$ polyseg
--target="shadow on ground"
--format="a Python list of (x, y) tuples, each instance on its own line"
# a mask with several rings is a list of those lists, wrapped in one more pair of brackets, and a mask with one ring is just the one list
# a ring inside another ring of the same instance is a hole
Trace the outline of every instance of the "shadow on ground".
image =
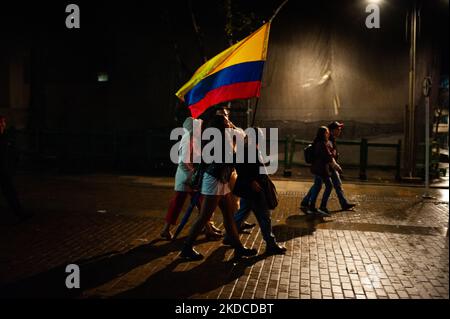
[(323, 217), (310, 215), (297, 215), (297, 214), (286, 217), (285, 224), (281, 224), (273, 226), (273, 232), (278, 242), (285, 242), (295, 238), (311, 235), (316, 231), (319, 225), (323, 224), (328, 223)]
[(184, 261), (180, 259), (176, 259), (164, 268), (148, 277), (144, 283), (130, 290), (118, 294), (113, 298), (188, 298), (199, 294), (203, 294), (219, 288), (239, 278), (244, 275), (246, 269), (266, 257), (265, 255), (260, 255), (235, 262), (231, 261), (224, 261), (226, 252), (229, 248), (222, 246), (214, 251), (202, 262), (196, 266), (186, 271), (175, 271), (176, 267)]
[[(81, 289), (67, 289), (65, 284), (66, 278), (69, 274), (65, 272), (68, 262), (49, 270), (21, 280), (13, 283), (3, 284), (0, 287), (0, 298), (25, 298), (29, 297), (38, 298), (77, 298), (85, 291), (97, 287), (110, 281), (140, 266), (159, 258), (165, 257), (172, 252), (179, 251), (182, 245), (184, 238), (180, 238), (175, 241), (165, 243), (161, 245), (154, 245), (161, 240), (159, 239), (154, 240), (149, 243), (136, 247), (124, 253), (112, 252), (91, 258), (72, 262), (80, 267)], [(199, 243), (206, 241), (206, 239), (201, 239)]]
[[(159, 239), (132, 249), (124, 253), (113, 252), (91, 258), (87, 260), (81, 260), (70, 263), (76, 264), (80, 267), (81, 289), (68, 289), (65, 285), (66, 278), (69, 274), (65, 272), (67, 263), (17, 282), (7, 284), (0, 287), (0, 298), (77, 298), (82, 297), (83, 292), (102, 285), (158, 258), (166, 257), (171, 252), (179, 251), (184, 238), (180, 238), (175, 241), (156, 246)], [(174, 272), (175, 267), (185, 261), (177, 257), (164, 268), (153, 274), (142, 284), (128, 291), (118, 294), (114, 298), (184, 298), (216, 289), (244, 275), (246, 268), (267, 257), (266, 255), (260, 255), (255, 257), (234, 262), (224, 260), (227, 247), (221, 246), (206, 258), (203, 262), (191, 269), (183, 272)], [(199, 243), (206, 242), (206, 238), (197, 242)]]

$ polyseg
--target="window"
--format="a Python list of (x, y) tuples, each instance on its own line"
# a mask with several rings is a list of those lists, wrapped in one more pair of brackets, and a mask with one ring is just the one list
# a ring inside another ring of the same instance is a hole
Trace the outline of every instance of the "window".
[(97, 74), (97, 81), (100, 82), (108, 82), (109, 80), (109, 78), (108, 73), (104, 72), (100, 72), (98, 73)]

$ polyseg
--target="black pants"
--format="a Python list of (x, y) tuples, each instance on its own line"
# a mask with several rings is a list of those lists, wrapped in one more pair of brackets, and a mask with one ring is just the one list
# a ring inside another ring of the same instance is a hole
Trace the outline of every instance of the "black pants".
[(6, 173), (0, 172), (0, 187), (2, 192), (13, 212), (19, 217), (23, 215), (22, 209), (19, 201), (17, 195), (16, 191), (13, 184), (12, 177), (12, 176)]

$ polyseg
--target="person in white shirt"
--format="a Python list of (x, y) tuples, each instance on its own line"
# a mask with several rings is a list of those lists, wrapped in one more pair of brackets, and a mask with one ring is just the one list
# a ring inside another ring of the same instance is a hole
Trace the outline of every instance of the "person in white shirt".
[[(170, 231), (171, 226), (176, 224), (179, 215), (183, 207), (188, 195), (190, 195), (192, 199), (194, 192), (190, 185), (192, 175), (194, 171), (194, 167), (191, 155), (194, 156), (194, 152), (200, 148), (194, 147), (195, 140), (192, 136), (193, 128), (195, 119), (189, 117), (183, 122), (183, 127), (186, 131), (181, 140), (179, 148), (179, 161), (175, 177), (175, 184), (174, 188), (175, 192), (174, 197), (171, 199), (167, 213), (165, 217), (166, 222), (160, 234), (161, 237), (168, 240), (172, 240), (172, 234)], [(208, 239), (217, 239), (222, 236), (220, 229), (219, 230), (210, 219), (205, 226), (205, 234)], [(196, 206), (200, 212), (202, 198), (200, 196)]]

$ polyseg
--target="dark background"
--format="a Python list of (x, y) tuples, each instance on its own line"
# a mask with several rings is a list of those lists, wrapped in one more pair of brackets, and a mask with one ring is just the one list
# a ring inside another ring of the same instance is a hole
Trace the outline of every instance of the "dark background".
[[(269, 18), (282, 1), (171, 0), (162, 2), (138, 1), (75, 1), (81, 12), (81, 29), (67, 29), (65, 7), (71, 2), (61, 1), (17, 2), (3, 3), (0, 9), (0, 37), (2, 42), (0, 56), (0, 110), (22, 134), (18, 139), (29, 165), (38, 163), (36, 157), (51, 166), (97, 170), (110, 169), (145, 171), (167, 166), (170, 143), (168, 136), (171, 129), (181, 124), (187, 114), (186, 107), (179, 102), (174, 94), (203, 62), (228, 47), (231, 41), (241, 40)], [(292, 133), (307, 140), (312, 137), (317, 126), (337, 119), (346, 122), (345, 138), (350, 139), (386, 137), (395, 141), (403, 135), (405, 106), (408, 102), (409, 41), (405, 36), (405, 20), (412, 1), (384, 1), (381, 5), (381, 29), (369, 30), (364, 26), (366, 1), (300, 1), (290, 0), (273, 23), (261, 97), (256, 118), (259, 126), (280, 128), (280, 138)], [(423, 104), (420, 87), (424, 75), (432, 75), (439, 83), (441, 76), (448, 75), (448, 0), (420, 1), (422, 7), (418, 45), (417, 105)], [(247, 124), (246, 101), (233, 102), (233, 118), (240, 127)], [(417, 107), (417, 141), (423, 140), (423, 107)], [(325, 84), (304, 88), (305, 83), (313, 83), (328, 71), (332, 75)], [(434, 85), (432, 97), (432, 107), (438, 107), (439, 85)], [(98, 73), (108, 73), (109, 82), (97, 82)], [(193, 13), (201, 32), (196, 35), (192, 22)], [(230, 24), (233, 28), (232, 36), (225, 31)]]

